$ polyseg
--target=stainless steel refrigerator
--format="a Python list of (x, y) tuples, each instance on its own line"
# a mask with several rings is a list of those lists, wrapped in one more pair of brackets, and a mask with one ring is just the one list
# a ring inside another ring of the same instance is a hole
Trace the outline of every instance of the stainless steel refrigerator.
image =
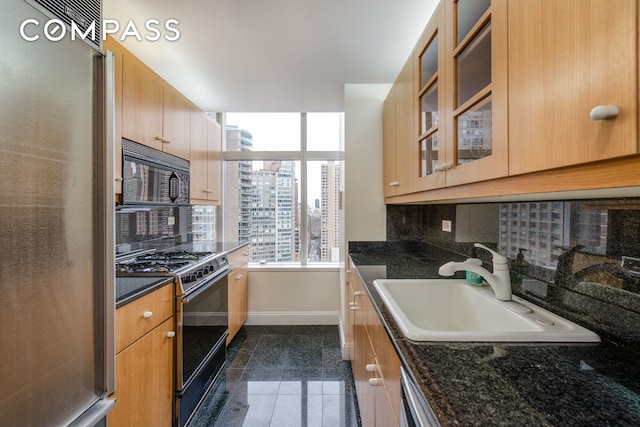
[[(110, 66), (98, 47), (79, 39), (72, 41), (69, 32), (61, 41), (52, 41), (45, 37), (44, 26), (54, 17), (42, 7), (19, 0), (3, 0), (0, 11), (0, 426), (27, 426), (105, 425), (105, 415), (114, 403), (108, 397), (114, 386), (114, 353), (113, 170), (112, 79)], [(70, 15), (81, 16), (68, 1), (45, 0)], [(26, 41), (25, 37), (40, 36), (36, 41)], [(19, 31), (26, 19), (29, 23)]]

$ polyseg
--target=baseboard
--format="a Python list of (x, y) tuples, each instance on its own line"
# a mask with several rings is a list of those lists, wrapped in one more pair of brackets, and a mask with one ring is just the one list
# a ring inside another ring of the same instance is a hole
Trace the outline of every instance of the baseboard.
[(351, 344), (346, 342), (346, 338), (344, 332), (344, 328), (345, 326), (343, 322), (342, 323), (342, 318), (339, 318), (339, 334), (340, 338), (341, 348), (342, 359), (346, 361), (350, 360), (350, 356)]
[(313, 312), (260, 312), (248, 313), (246, 325), (339, 325), (339, 312), (323, 311), (315, 311)]

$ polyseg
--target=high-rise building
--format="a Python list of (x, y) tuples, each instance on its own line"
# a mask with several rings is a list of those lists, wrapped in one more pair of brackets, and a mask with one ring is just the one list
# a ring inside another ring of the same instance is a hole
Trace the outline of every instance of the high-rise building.
[[(233, 218), (234, 224), (237, 218), (237, 227), (227, 227), (227, 241), (247, 242), (251, 241), (251, 218), (252, 214), (251, 205), (252, 181), (252, 161), (238, 161), (236, 162), (226, 162), (226, 181), (225, 186), (226, 192), (225, 207), (225, 211), (228, 218)], [(226, 130), (226, 151), (251, 151), (253, 144), (253, 138), (251, 133), (245, 130), (240, 129), (236, 126), (227, 125)]]
[(262, 169), (252, 172), (252, 182), (251, 207), (252, 214), (251, 229), (251, 252), (250, 259), (254, 261), (281, 262), (293, 261), (295, 247), (294, 230), (296, 221), (294, 217), (294, 204), (296, 196), (295, 185), (295, 165), (293, 161), (264, 161)]
[(340, 164), (329, 160), (326, 164), (321, 165), (321, 218), (320, 243), (321, 261), (339, 261), (340, 233), (340, 213), (339, 209), (340, 201), (340, 185), (341, 181)]
[(560, 256), (566, 251), (577, 246), (583, 247), (587, 252), (604, 255), (607, 251), (608, 229), (608, 211), (592, 205), (588, 202), (577, 202), (548, 201), (538, 202), (505, 203), (500, 205), (499, 251), (511, 259), (515, 259), (519, 251), (523, 249), (526, 260), (536, 265), (548, 268), (555, 269)]

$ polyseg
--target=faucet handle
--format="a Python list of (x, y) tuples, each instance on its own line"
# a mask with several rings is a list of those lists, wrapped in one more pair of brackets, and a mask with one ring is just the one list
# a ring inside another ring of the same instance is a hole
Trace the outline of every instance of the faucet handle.
[(502, 264), (506, 265), (508, 262), (507, 258), (503, 255), (499, 253), (480, 243), (475, 243), (474, 246), (480, 248), (484, 249), (488, 251), (492, 254), (494, 267), (498, 264)]

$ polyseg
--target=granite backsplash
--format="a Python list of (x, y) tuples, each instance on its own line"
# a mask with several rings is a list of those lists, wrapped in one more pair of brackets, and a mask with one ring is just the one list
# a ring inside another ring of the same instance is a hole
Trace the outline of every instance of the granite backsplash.
[[(614, 340), (621, 340), (627, 343), (640, 344), (640, 199), (595, 199), (597, 200), (537, 201), (502, 203), (423, 205), (388, 205), (387, 210), (387, 243), (380, 243), (380, 250), (389, 249), (390, 245), (399, 245), (396, 249), (414, 252), (432, 251), (434, 247), (451, 253), (451, 257), (467, 257), (471, 255), (474, 242), (480, 242), (499, 251), (510, 259), (513, 293), (558, 313)], [(478, 250), (477, 254), (490, 270), (491, 259), (486, 251)], [(451, 221), (451, 231), (443, 231), (443, 221)]]

